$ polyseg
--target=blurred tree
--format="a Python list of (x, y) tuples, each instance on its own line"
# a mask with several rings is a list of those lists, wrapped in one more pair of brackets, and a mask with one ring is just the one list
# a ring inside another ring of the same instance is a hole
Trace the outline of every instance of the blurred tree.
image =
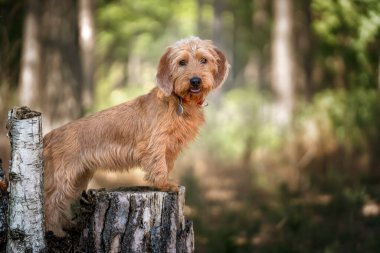
[(275, 94), (275, 102), (273, 114), (273, 118), (279, 125), (286, 126), (291, 122), (294, 108), (294, 96), (295, 86), (294, 88), (295, 80), (294, 75), (295, 57), (293, 47), (293, 15), (292, 17), (293, 0), (275, 0), (273, 4), (274, 10), (274, 25), (272, 39), (272, 88)]
[[(23, 3), (22, 1), (2, 0), (0, 3), (0, 76), (0, 126), (4, 126), (6, 118), (7, 106), (9, 103), (13, 103), (15, 99), (14, 93), (18, 85), (20, 66), (20, 59), (22, 43), (21, 42), (24, 12)], [(4, 127), (0, 127), (0, 133), (4, 132)]]
[(295, 64), (294, 73), (296, 84), (295, 90), (297, 94), (299, 94), (304, 97), (310, 101), (313, 97), (314, 91), (313, 83), (311, 78), (313, 66), (313, 35), (311, 27), (312, 23), (312, 19), (311, 4), (312, 0), (294, 0), (294, 6), (292, 14), (293, 18), (294, 26), (294, 48), (296, 48), (297, 52), (295, 55)]
[(241, 86), (247, 85), (247, 80), (251, 86), (253, 81), (247, 79), (246, 68), (250, 68), (249, 64), (252, 59), (252, 52), (255, 47), (256, 49), (252, 20), (253, 6), (253, 2), (246, 0), (238, 2), (230, 0), (225, 2), (224, 10), (222, 14), (223, 20), (223, 30), (221, 40), (223, 41), (222, 45), (222, 49), (226, 52), (228, 56), (231, 55), (230, 61), (231, 65), (230, 78), (231, 82), (227, 82), (223, 89), (226, 91)]
[(212, 27), (213, 35), (212, 37), (214, 44), (220, 47), (222, 44), (222, 38), (223, 26), (222, 15), (224, 8), (224, 1), (218, 0), (214, 0), (213, 3), (213, 9), (214, 11)]
[(94, 84), (94, 76), (95, 64), (94, 60), (95, 44), (95, 23), (94, 16), (95, 10), (94, 1), (90, 0), (79, 0), (79, 40), (81, 55), (81, 62), (83, 70), (83, 75), (82, 104), (83, 108), (87, 109), (91, 106), (93, 102)]
[(41, 11), (39, 7), (40, 1), (36, 0), (26, 0), (26, 14), (24, 19), (23, 42), (20, 77), (19, 82), (19, 100), (22, 105), (27, 105), (34, 110), (41, 111), (42, 109), (40, 101), (40, 76), (39, 74), (41, 70), (41, 47), (39, 39), (39, 32)]
[(205, 0), (197, 0), (197, 31), (198, 35), (202, 38), (205, 37), (205, 33), (204, 28), (205, 24), (204, 23), (204, 16), (203, 11), (205, 4)]
[(83, 110), (81, 101), (83, 74), (81, 63), (78, 33), (78, 3), (74, 0), (65, 1), (45, 0), (41, 5), (42, 10), (40, 31), (42, 52), (41, 77), (41, 92), (40, 98), (45, 97), (41, 100), (42, 109), (45, 117), (45, 128), (54, 128), (72, 119), (77, 118), (83, 115)]
[[(24, 24), (22, 67), (19, 87), (20, 103), (31, 107), (44, 113), (44, 130), (48, 131), (68, 121), (83, 115), (83, 105), (89, 106), (91, 102), (91, 87), (93, 71), (93, 61), (92, 57), (94, 44), (93, 25), (91, 18), (92, 9), (90, 3), (84, 0), (79, 4), (75, 1), (64, 1), (46, 0), (42, 1), (28, 0), (25, 7), (27, 12)], [(79, 25), (82, 29), (79, 35)], [(82, 90), (86, 91), (83, 97)], [(78, 16), (80, 7), (81, 12)]]
[(378, 46), (380, 42), (380, 2), (376, 0), (352, 1), (343, 0), (335, 1), (313, 0), (312, 5), (313, 21), (312, 25), (315, 36), (315, 55), (317, 63), (320, 67), (320, 76), (318, 81), (320, 90), (326, 87), (343, 87), (350, 88), (358, 86), (364, 86), (370, 88), (375, 88), (377, 82), (376, 77), (377, 69), (379, 62)]
[[(153, 53), (158, 51), (159, 46), (164, 47), (157, 40), (167, 27), (169, 23), (173, 18), (173, 4), (170, 0), (161, 1), (159, 5), (155, 0), (137, 1), (128, 1), (124, 0), (118, 1), (109, 1), (99, 0), (97, 3), (96, 17), (98, 33), (97, 34), (97, 53), (99, 65), (98, 71), (104, 77), (110, 75), (113, 67), (118, 66), (119, 77), (109, 86), (116, 88), (125, 87), (130, 79), (129, 74), (132, 69), (138, 69), (142, 58), (151, 60), (159, 57)], [(133, 57), (131, 54), (133, 48), (136, 53)]]
[(269, 86), (269, 82), (270, 78), (268, 75), (268, 70), (270, 67), (270, 57), (269, 42), (271, 27), (271, 11), (270, 13), (271, 5), (271, 1), (267, 0), (263, 0), (259, 1), (254, 1), (254, 4), (252, 16), (252, 23), (253, 30), (252, 34), (254, 46), (254, 52), (253, 56), (257, 62), (257, 84), (260, 89), (263, 89)]
[(378, 83), (378, 88), (379, 96), (380, 98), (380, 54), (379, 52), (379, 56), (378, 59), (379, 57), (378, 70), (378, 75), (377, 73), (378, 77), (377, 75), (378, 81), (377, 79)]

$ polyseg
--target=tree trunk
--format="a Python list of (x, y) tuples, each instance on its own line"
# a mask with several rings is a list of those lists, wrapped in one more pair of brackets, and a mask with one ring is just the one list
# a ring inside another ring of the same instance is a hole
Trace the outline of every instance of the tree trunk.
[(276, 97), (273, 114), (273, 118), (276, 123), (284, 127), (288, 126), (292, 118), (294, 102), (294, 86), (295, 82), (294, 73), (294, 66), (295, 60), (292, 45), (293, 40), (292, 35), (292, 6), (293, 0), (274, 0), (274, 25), (273, 34), (272, 57), (272, 87), (275, 93)]
[(293, 12), (294, 28), (293, 36), (295, 40), (294, 43), (294, 47), (297, 48), (297, 53), (295, 54), (295, 58), (296, 62), (294, 68), (294, 75), (296, 79), (297, 84), (295, 89), (297, 94), (301, 94), (309, 101), (311, 101), (315, 91), (314, 85), (312, 81), (313, 59), (313, 44), (312, 21), (311, 0), (297, 0), (293, 3), (296, 5)]
[(197, 0), (197, 31), (198, 35), (202, 38), (206, 37), (205, 29), (204, 18), (203, 12), (204, 6), (204, 0)]
[(254, 57), (257, 62), (257, 84), (260, 89), (264, 89), (268, 87), (270, 83), (270, 78), (268, 69), (270, 68), (270, 54), (268, 44), (269, 39), (270, 35), (270, 12), (269, 14), (270, 6), (270, 0), (262, 0), (260, 1), (254, 1), (253, 4), (254, 6), (252, 15), (253, 39), (255, 46)]
[(9, 217), (8, 221), (9, 225), (7, 249), (7, 252), (43, 252), (45, 249), (43, 207), (43, 150), (41, 120), (41, 113), (32, 111), (28, 107), (13, 108), (8, 114), (8, 127), (12, 150), (11, 161), (9, 172)]
[(212, 27), (213, 37), (213, 42), (219, 47), (223, 46), (222, 45), (223, 29), (222, 18), (222, 14), (224, 6), (224, 2), (220, 0), (214, 0), (213, 3), (214, 14), (213, 19)]
[(38, 1), (34, 0), (27, 0), (26, 17), (24, 24), (24, 31), (22, 61), (19, 92), (20, 96), (20, 103), (35, 108), (44, 114), (43, 122), (44, 130), (48, 131), (83, 115), (83, 106), (89, 106), (92, 101), (92, 90), (94, 38), (94, 28), (91, 1), (87, 0), (76, 1), (72, 0), (63, 1), (49, 0)]
[(185, 188), (181, 187), (179, 193), (172, 193), (156, 191), (146, 187), (136, 187), (113, 191), (90, 191), (90, 197), (94, 202), (94, 211), (88, 220), (84, 221), (82, 226), (83, 230), (79, 244), (79, 251), (84, 252), (170, 252), (186, 253), (194, 251), (194, 237), (192, 223), (191, 221), (185, 221), (184, 212), (184, 202)]
[(26, 16), (24, 21), (23, 44), (19, 88), (19, 100), (20, 104), (29, 106), (41, 110), (40, 95), (40, 68), (41, 62), (39, 34), (39, 16), (40, 18), (39, 4), (39, 0), (26, 0)]
[(378, 86), (379, 98), (380, 96), (380, 53), (378, 59), (379, 59), (378, 66), (377, 78)]
[(2, 161), (0, 158), (0, 252), (4, 252), (5, 251), (7, 235), (7, 220), (8, 200), (7, 183), (6, 181), (4, 172), (2, 166)]
[(81, 50), (81, 61), (83, 70), (82, 97), (82, 104), (83, 108), (88, 108), (92, 105), (93, 99), (93, 86), (94, 64), (95, 38), (95, 32), (94, 9), (94, 1), (90, 0), (80, 0), (79, 3), (79, 42)]
[(59, 126), (73, 119), (81, 117), (83, 113), (81, 98), (82, 98), (82, 85), (83, 77), (80, 54), (78, 19), (78, 2), (73, 0), (62, 1), (50, 0), (45, 0), (41, 2), (42, 11), (40, 28), (42, 55), (41, 70), (41, 81), (43, 92), (40, 96), (44, 115), (44, 130), (50, 130)]

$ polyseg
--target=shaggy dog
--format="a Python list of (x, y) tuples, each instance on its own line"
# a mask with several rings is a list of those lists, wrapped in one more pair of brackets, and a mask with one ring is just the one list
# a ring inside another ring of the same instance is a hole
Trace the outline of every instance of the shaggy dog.
[(156, 77), (158, 86), (149, 93), (133, 100), (110, 108), (87, 117), (76, 120), (54, 130), (49, 133), (44, 137), (45, 185), (45, 204), (46, 230), (52, 231), (58, 236), (65, 235), (63, 229), (72, 226), (70, 207), (74, 200), (78, 199), (82, 191), (86, 189), (88, 183), (97, 168), (105, 168), (117, 171), (123, 171), (135, 167), (141, 167), (146, 173), (146, 179), (159, 189), (166, 191), (178, 191), (178, 184), (169, 180), (169, 174), (173, 167), (177, 156), (183, 147), (197, 135), (200, 127), (204, 121), (203, 104), (208, 93), (212, 90), (222, 85), (228, 74), (229, 65), (224, 54), (213, 45), (211, 41), (191, 37), (179, 41), (167, 48), (160, 60)]

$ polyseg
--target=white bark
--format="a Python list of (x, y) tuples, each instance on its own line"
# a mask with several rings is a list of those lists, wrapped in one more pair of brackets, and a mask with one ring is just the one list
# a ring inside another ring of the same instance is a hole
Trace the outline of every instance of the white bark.
[(276, 100), (273, 113), (273, 117), (275, 122), (282, 126), (287, 126), (291, 120), (293, 111), (294, 93), (295, 80), (294, 77), (294, 54), (292, 48), (292, 4), (293, 0), (274, 0), (274, 25), (273, 34), (272, 57), (272, 86), (276, 96)]
[(8, 253), (19, 252), (43, 252), (45, 249), (43, 207), (43, 149), (41, 119), (41, 113), (31, 111), (26, 106), (19, 108), (15, 108), (8, 112), (8, 127), (12, 150), (11, 163), (9, 170), (9, 224), (7, 250)]
[(8, 227), (7, 223), (7, 219), (8, 199), (8, 195), (6, 187), (7, 184), (5, 178), (4, 172), (2, 168), (2, 162), (0, 158), (0, 252), (4, 252), (2, 251), (5, 250), (7, 234), (7, 227)]

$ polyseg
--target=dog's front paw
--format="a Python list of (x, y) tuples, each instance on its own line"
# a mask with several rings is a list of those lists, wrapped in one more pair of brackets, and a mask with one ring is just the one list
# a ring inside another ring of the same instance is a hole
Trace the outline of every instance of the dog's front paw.
[(154, 186), (156, 187), (162, 191), (174, 192), (178, 192), (179, 190), (179, 184), (173, 181), (168, 181), (160, 183), (159, 183)]

